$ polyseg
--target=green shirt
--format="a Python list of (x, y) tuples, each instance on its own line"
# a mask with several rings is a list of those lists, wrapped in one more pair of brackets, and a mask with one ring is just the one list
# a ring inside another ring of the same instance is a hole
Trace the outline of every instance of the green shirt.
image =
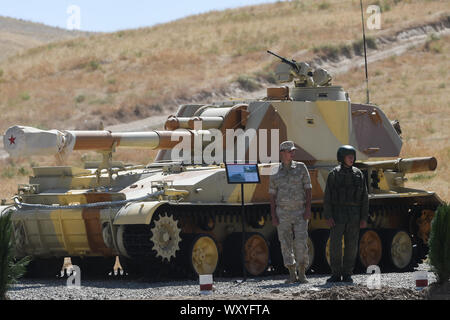
[(323, 214), (326, 219), (334, 218), (335, 223), (355, 223), (359, 221), (367, 221), (369, 210), (369, 206), (368, 193), (364, 175), (358, 168), (352, 166), (351, 168), (339, 165), (332, 170), (328, 175), (324, 198), (324, 209)]

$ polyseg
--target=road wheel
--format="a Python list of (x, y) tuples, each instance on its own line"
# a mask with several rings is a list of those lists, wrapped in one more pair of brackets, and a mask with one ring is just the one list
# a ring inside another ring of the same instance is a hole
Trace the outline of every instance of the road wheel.
[(393, 229), (386, 229), (382, 231), (383, 247), (383, 266), (388, 269), (394, 271), (407, 271), (412, 264), (414, 256), (414, 252), (411, 238), (407, 232), (401, 230)]
[(376, 230), (362, 229), (360, 232), (359, 244), (358, 257), (358, 269), (361, 269), (364, 273), (370, 265), (379, 265), (381, 260), (383, 251), (382, 248), (382, 242), (380, 237)]
[(218, 264), (219, 258), (219, 252), (215, 240), (211, 236), (204, 234), (196, 235), (191, 244), (189, 252), (189, 258), (190, 264), (197, 275), (206, 274), (213, 274), (216, 270)]
[[(246, 236), (244, 240), (244, 265), (247, 273), (253, 276), (258, 276), (264, 273), (268, 267), (269, 259), (269, 248), (266, 240), (262, 234), (258, 233), (246, 233)], [(242, 271), (242, 232), (231, 233), (225, 240), (224, 245), (224, 266), (226, 271), (235, 275)]]

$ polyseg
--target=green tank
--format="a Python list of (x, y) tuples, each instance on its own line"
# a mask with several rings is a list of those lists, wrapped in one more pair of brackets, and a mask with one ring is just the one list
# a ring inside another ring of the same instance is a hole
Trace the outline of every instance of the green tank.
[[(313, 69), (307, 64), (285, 58), (275, 71), (280, 82), (293, 82), (293, 86), (267, 88), (267, 96), (261, 99), (233, 100), (179, 106), (177, 113), (169, 116), (162, 131), (128, 132), (57, 130), (41, 130), (25, 126), (12, 126), (4, 133), (4, 147), (11, 157), (57, 156), (59, 166), (35, 167), (28, 183), (20, 185), (13, 203), (0, 206), (1, 213), (12, 212), (14, 245), (18, 256), (32, 256), (34, 260), (28, 273), (52, 276), (60, 271), (64, 256), (69, 258), (85, 273), (111, 273), (116, 256), (128, 273), (166, 274), (173, 277), (212, 274), (227, 276), (241, 274), (243, 264), (248, 275), (257, 276), (284, 271), (276, 229), (271, 222), (268, 188), (269, 178), (279, 165), (279, 142), (293, 140), (297, 150), (294, 160), (306, 163), (312, 182), (312, 217), (309, 224), (309, 272), (329, 272), (328, 238), (329, 229), (322, 214), (324, 189), (329, 171), (337, 165), (336, 151), (340, 145), (351, 145), (357, 150), (357, 166), (365, 175), (369, 192), (370, 211), (367, 229), (361, 230), (357, 269), (364, 271), (371, 265), (379, 265), (382, 272), (412, 270), (427, 254), (431, 219), (441, 200), (434, 192), (409, 188), (405, 185), (407, 173), (436, 170), (437, 162), (434, 157), (401, 159), (399, 155), (403, 144), (399, 123), (390, 121), (378, 105), (353, 102), (341, 86), (333, 85), (331, 77), (325, 69)], [(241, 199), (241, 185), (227, 183), (225, 163), (240, 162), (257, 163), (261, 180), (260, 184), (244, 184), (244, 199)], [(152, 163), (131, 165), (112, 160), (117, 148), (160, 150)], [(82, 169), (66, 164), (68, 155), (77, 150), (92, 150), (102, 154), (102, 161), (85, 163)], [(245, 203), (244, 215), (241, 210), (241, 200)]]

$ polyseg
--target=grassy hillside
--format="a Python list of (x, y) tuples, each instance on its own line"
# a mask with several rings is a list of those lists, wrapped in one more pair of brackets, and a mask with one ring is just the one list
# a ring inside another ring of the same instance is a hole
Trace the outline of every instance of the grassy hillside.
[(28, 49), (49, 43), (88, 35), (88, 32), (72, 31), (54, 27), (47, 26), (43, 24), (37, 23), (6, 17), (0, 16), (0, 61), (5, 59), (22, 51)]
[[(225, 92), (233, 80), (246, 87), (249, 79), (260, 77), (270, 80), (270, 71), (276, 60), (264, 52), (269, 49), (289, 57), (309, 59), (332, 48), (341, 47), (359, 39), (361, 24), (358, 1), (305, 1), (277, 2), (276, 3), (197, 15), (155, 27), (91, 36), (34, 48), (1, 63), (0, 92), (0, 132), (15, 123), (46, 128), (95, 128), (101, 119), (105, 125), (133, 120), (156, 114), (173, 112), (178, 103), (190, 101), (193, 95), (199, 100), (208, 98), (210, 92)], [(369, 66), (372, 102), (379, 104), (391, 119), (399, 119), (403, 130), (404, 144), (401, 157), (434, 155), (439, 159), (437, 172), (409, 175), (409, 186), (437, 191), (443, 199), (449, 200), (448, 182), (450, 178), (449, 113), (450, 101), (448, 93), (449, 79), (449, 37), (430, 37), (426, 44), (411, 48), (403, 55), (374, 63)], [(367, 31), (370, 38), (412, 25), (433, 20), (438, 12), (448, 12), (448, 1), (383, 0), (377, 1), (383, 8), (381, 30)], [(0, 162), (0, 197), (7, 197), (15, 192), (17, 183), (25, 182), (33, 163), (51, 163), (53, 159), (37, 158)], [(354, 102), (365, 101), (364, 73), (359, 68), (337, 76), (334, 83), (343, 85)], [(146, 151), (132, 153), (120, 151), (114, 157), (128, 161), (148, 161), (154, 153)]]

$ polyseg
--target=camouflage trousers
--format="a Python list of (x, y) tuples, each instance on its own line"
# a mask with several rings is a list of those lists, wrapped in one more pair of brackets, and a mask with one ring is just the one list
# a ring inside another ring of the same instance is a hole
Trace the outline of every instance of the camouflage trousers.
[(308, 235), (308, 221), (303, 218), (304, 211), (290, 211), (277, 208), (277, 213), (279, 224), (277, 228), (278, 232), (278, 237), (280, 242), (284, 265), (286, 266), (297, 265), (297, 266), (302, 265), (308, 266), (309, 262), (308, 247), (307, 243)]
[[(330, 229), (330, 261), (332, 273), (334, 275), (352, 275), (356, 259), (358, 248), (360, 226), (359, 222), (355, 222), (344, 224), (337, 224)], [(342, 238), (344, 238), (344, 251), (342, 248)], [(342, 250), (344, 253), (342, 258)]]

